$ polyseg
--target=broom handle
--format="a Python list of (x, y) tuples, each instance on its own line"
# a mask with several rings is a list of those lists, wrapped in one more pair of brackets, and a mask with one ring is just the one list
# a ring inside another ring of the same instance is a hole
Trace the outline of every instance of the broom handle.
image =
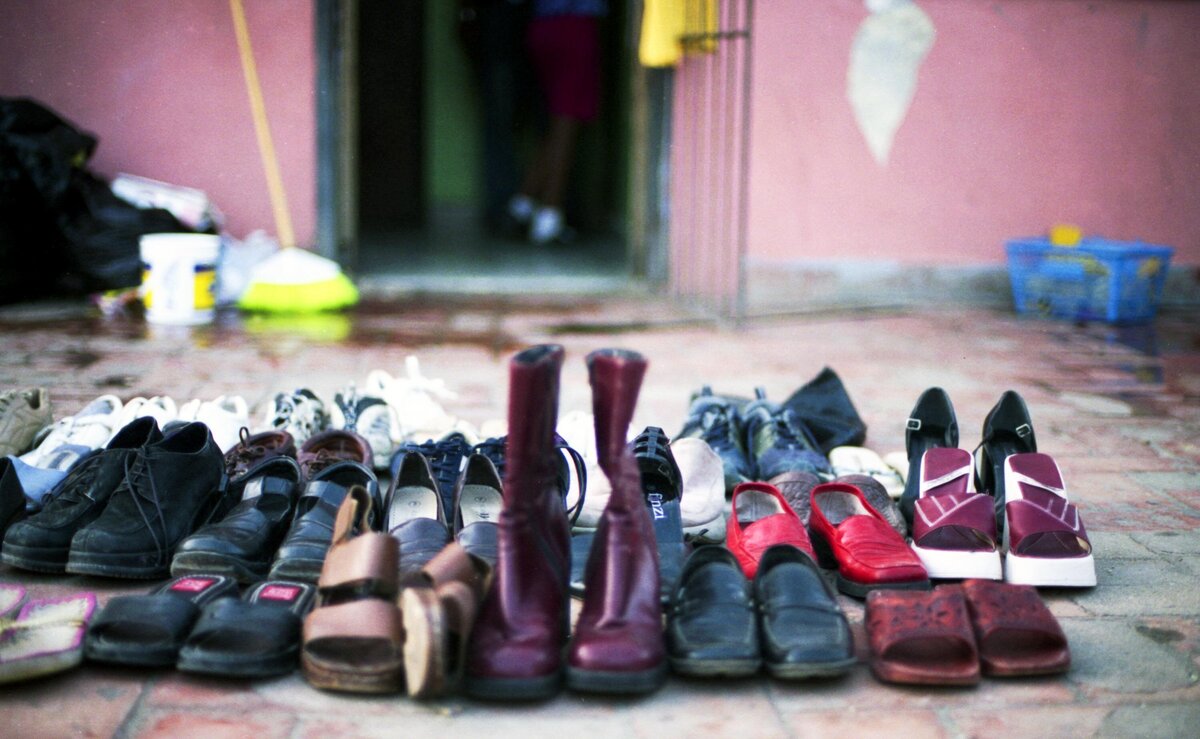
[(274, 217), (281, 247), (288, 248), (295, 246), (295, 239), (279, 165), (270, 132), (267, 116), (245, 16), (242, 0), (229, 0), (243, 70), (250, 102), (257, 140), (266, 179)]

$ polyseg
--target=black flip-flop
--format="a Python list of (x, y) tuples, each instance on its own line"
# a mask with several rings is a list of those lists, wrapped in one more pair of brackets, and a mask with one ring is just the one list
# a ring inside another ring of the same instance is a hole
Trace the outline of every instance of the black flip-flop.
[(283, 675), (293, 671), (298, 663), (303, 616), (312, 608), (317, 590), (313, 584), (280, 580), (261, 582), (248, 590), (242, 600), (222, 599), (205, 608), (180, 651), (177, 666), (180, 671), (218, 676), (255, 678)]
[(202, 610), (210, 602), (237, 595), (237, 583), (233, 578), (217, 575), (193, 575), (174, 579), (149, 594), (121, 596), (112, 599), (90, 625), (85, 640), (84, 654), (90, 660), (124, 665), (154, 667), (170, 666), (174, 664), (182, 644)]

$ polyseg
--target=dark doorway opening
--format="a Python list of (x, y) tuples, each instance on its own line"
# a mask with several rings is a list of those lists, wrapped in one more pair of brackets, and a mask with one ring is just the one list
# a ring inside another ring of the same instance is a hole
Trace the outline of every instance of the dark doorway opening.
[[(354, 244), (352, 266), (362, 281), (380, 280), (403, 287), (443, 289), (523, 290), (624, 282), (633, 272), (628, 245), (630, 118), (630, 65), (633, 59), (627, 2), (612, 2), (601, 27), (604, 65), (600, 119), (582, 129), (564, 210), (575, 236), (570, 242), (535, 245), (514, 230), (490, 228), (486, 216), (487, 189), (483, 89), (468, 52), (474, 48), (460, 37), (459, 14), (466, 3), (424, 3), (419, 0), (361, 0), (350, 30), (354, 53), (346, 57), (353, 69), (345, 78), (357, 116), (353, 165), (348, 174), (357, 197), (357, 214), (349, 213)], [(511, 138), (520, 167), (529, 161), (542, 120), (534, 80), (516, 80), (511, 93), (517, 112)]]

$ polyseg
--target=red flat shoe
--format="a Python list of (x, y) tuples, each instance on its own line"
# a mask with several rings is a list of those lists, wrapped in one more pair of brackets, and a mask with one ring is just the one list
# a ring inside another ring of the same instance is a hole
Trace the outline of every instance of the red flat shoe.
[(816, 560), (816, 555), (804, 525), (798, 515), (789, 505), (781, 492), (773, 485), (761, 482), (748, 482), (737, 485), (734, 489), (731, 501), (732, 514), (728, 523), (726, 546), (735, 556), (748, 579), (753, 579), (757, 571), (759, 562), (766, 550), (772, 546), (782, 544), (794, 546)]
[(825, 483), (812, 489), (810, 525), (813, 535), (813, 543), (823, 567), (838, 569), (837, 584), (840, 592), (863, 599), (869, 591), (880, 588), (928, 590), (930, 586), (927, 572), (921, 561), (904, 540), (869, 503), (857, 487), (844, 483)]

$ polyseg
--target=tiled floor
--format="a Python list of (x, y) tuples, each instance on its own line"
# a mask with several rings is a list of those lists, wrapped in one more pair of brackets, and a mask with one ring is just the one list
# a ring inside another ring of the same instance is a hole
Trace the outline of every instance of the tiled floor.
[[(0, 714), (6, 736), (112, 735), (141, 736), (507, 736), (1091, 736), (1192, 736), (1200, 722), (1200, 324), (1196, 313), (1167, 313), (1152, 327), (1125, 329), (1018, 320), (1000, 311), (824, 313), (818, 317), (764, 319), (733, 330), (694, 320), (658, 302), (512, 298), (369, 304), (350, 317), (291, 323), (230, 319), (194, 332), (150, 329), (135, 321), (100, 321), (67, 306), (30, 306), (0, 310), (0, 387), (47, 385), (60, 414), (70, 413), (99, 393), (208, 397), (234, 392), (261, 406), (275, 390), (306, 384), (325, 394), (377, 367), (400, 372), (406, 354), (417, 353), (427, 374), (444, 378), (460, 395), (449, 409), (476, 423), (505, 414), (505, 359), (523, 344), (557, 340), (567, 348), (560, 410), (589, 408), (583, 356), (593, 348), (616, 345), (640, 350), (652, 360), (634, 422), (679, 429), (690, 391), (707, 382), (719, 391), (750, 394), (758, 384), (780, 400), (827, 364), (838, 370), (869, 427), (868, 445), (882, 452), (903, 449), (903, 421), (920, 391), (933, 383), (947, 388), (955, 403), (966, 448), (974, 447), (983, 416), (1004, 389), (1016, 388), (1030, 404), (1041, 449), (1057, 458), (1095, 544), (1100, 585), (1093, 590), (1043, 592), (1070, 638), (1075, 663), (1066, 677), (1010, 681), (986, 680), (975, 689), (916, 689), (881, 685), (862, 664), (842, 681), (789, 684), (764, 678), (716, 684), (673, 679), (654, 696), (633, 700), (608, 700), (569, 694), (535, 706), (486, 705), (460, 698), (419, 705), (401, 697), (361, 698), (318, 693), (297, 676), (255, 684), (197, 679), (167, 671), (143, 672), (85, 666), (74, 673), (0, 691)], [(33, 576), (0, 568), (0, 579), (25, 583), (39, 596), (88, 589), (105, 599), (146, 585), (77, 577)], [(862, 604), (842, 599), (853, 622), (861, 624)]]

